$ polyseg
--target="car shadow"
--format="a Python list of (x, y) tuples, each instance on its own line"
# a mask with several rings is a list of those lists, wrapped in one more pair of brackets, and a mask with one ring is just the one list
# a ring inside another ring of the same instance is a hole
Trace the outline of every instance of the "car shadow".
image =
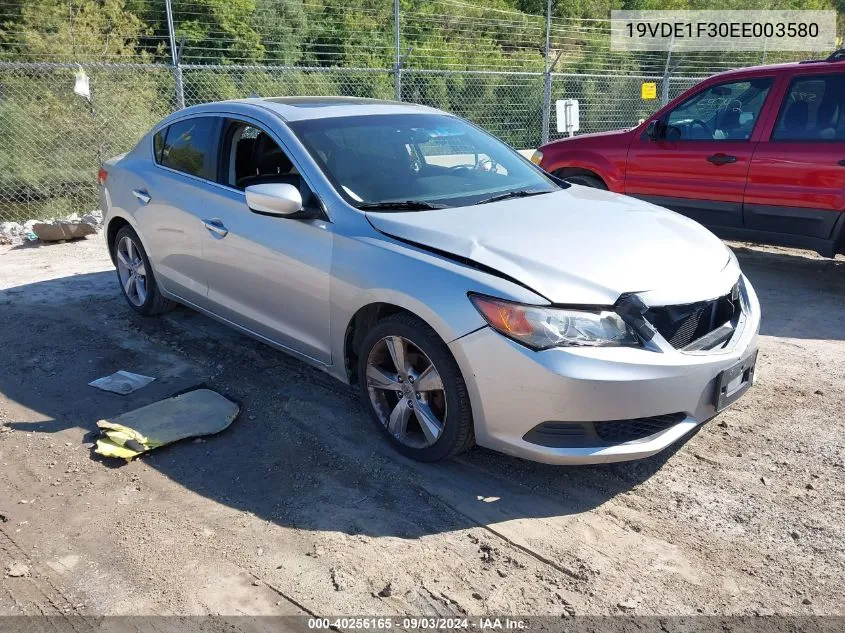
[[(114, 272), (105, 272), (61, 278), (0, 291), (0, 328), (7, 343), (0, 373), (0, 389), (12, 414), (6, 425), (16, 434), (59, 436), (63, 442), (94, 442), (97, 422), (203, 384), (241, 404), (241, 414), (229, 429), (198, 444), (189, 439), (157, 450), (142, 458), (143, 462), (191, 492), (273, 522), (304, 529), (411, 538), (503, 520), (574, 515), (589, 510), (653, 475), (672, 454), (672, 450), (640, 462), (609, 467), (551, 468), (477, 448), (459, 460), (434, 465), (417, 463), (398, 456), (374, 427), (358, 399), (358, 392), (320, 371), (239, 334), (195, 312), (180, 308), (158, 319), (141, 318), (129, 310), (114, 286)], [(89, 381), (122, 369), (157, 377), (152, 384), (125, 397), (88, 387)], [(532, 474), (531, 480), (557, 475), (571, 482), (572, 493), (563, 494), (517, 483), (508, 476), (509, 469)], [(96, 473), (95, 485), (109, 487), (112, 468), (137, 468), (139, 464), (101, 458), (92, 452), (90, 457), (107, 467)]]
[[(0, 290), (0, 329), (4, 337), (4, 363), (0, 364), (0, 390), (8, 404), (11, 434), (60, 436), (64, 442), (93, 442), (98, 421), (204, 384), (241, 404), (241, 413), (229, 429), (200, 443), (187, 440), (152, 452), (141, 461), (191, 492), (271, 522), (301, 529), (408, 538), (527, 518), (553, 519), (581, 514), (644, 482), (667, 464), (682, 442), (646, 460), (601, 466), (555, 467), (533, 463), (477, 448), (457, 460), (433, 465), (416, 463), (398, 456), (379, 433), (360, 404), (356, 390), (309, 366), (183, 307), (159, 318), (142, 318), (131, 311), (117, 292), (113, 271), (72, 276)], [(818, 312), (843, 312), (845, 271), (841, 262), (818, 261), (738, 249), (738, 255), (766, 310), (762, 332), (767, 335), (812, 338), (842, 338), (843, 330)], [(155, 383), (122, 397), (89, 387), (87, 382), (122, 369), (157, 377)], [(98, 458), (91, 458), (107, 467), (93, 474), (97, 488), (112, 485), (112, 468), (140, 468), (139, 464)]]
[(779, 249), (773, 250), (754, 249), (744, 246), (734, 246), (734, 251), (746, 276), (751, 280), (761, 302), (762, 314), (760, 333), (764, 335), (800, 339), (845, 340), (845, 330), (842, 326), (841, 317), (845, 308), (845, 259), (818, 259), (803, 251)]

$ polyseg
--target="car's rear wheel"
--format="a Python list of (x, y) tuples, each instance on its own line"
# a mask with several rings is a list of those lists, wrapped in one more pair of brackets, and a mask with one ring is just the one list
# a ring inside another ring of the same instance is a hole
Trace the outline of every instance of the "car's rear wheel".
[(397, 314), (384, 319), (368, 332), (360, 346), (358, 372), (362, 398), (378, 427), (384, 432), (398, 452), (419, 461), (430, 462), (446, 459), (470, 448), (474, 443), (472, 413), (466, 386), (456, 362), (445, 344), (431, 328), (418, 318), (408, 314)]
[(135, 231), (130, 226), (124, 226), (116, 234), (112, 245), (113, 255), (117, 270), (118, 280), (124, 297), (129, 305), (137, 312), (147, 316), (160, 314), (171, 309), (175, 305), (161, 295), (148, 258)]

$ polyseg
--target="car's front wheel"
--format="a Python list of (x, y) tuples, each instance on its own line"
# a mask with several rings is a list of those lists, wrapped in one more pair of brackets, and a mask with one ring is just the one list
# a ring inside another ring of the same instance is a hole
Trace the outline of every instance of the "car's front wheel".
[(148, 258), (135, 231), (129, 226), (124, 226), (116, 234), (112, 246), (113, 259), (116, 265), (118, 280), (124, 297), (129, 305), (137, 312), (147, 316), (160, 314), (167, 311), (173, 307), (173, 303), (161, 295)]
[(448, 458), (466, 450), (474, 444), (473, 422), (467, 389), (458, 366), (446, 345), (430, 327), (417, 317), (407, 314), (397, 314), (382, 320), (366, 334), (359, 350), (358, 374), (362, 397), (375, 422), (399, 452), (418, 461), (431, 462)]

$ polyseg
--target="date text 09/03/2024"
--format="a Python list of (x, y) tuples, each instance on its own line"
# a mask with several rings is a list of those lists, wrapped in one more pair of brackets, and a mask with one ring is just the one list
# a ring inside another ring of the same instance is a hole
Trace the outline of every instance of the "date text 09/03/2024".
[(308, 618), (308, 628), (318, 630), (336, 629), (369, 630), (389, 630), (395, 628), (406, 630), (456, 630), (469, 629), (492, 630), (526, 630), (526, 623), (523, 619), (503, 617), (465, 618), (409, 617), (396, 618), (386, 617), (339, 617), (335, 618)]

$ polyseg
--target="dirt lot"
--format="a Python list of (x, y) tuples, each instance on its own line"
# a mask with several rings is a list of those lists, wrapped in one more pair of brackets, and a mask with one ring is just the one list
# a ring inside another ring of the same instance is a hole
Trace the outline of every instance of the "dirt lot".
[[(101, 237), (94, 236), (78, 243), (0, 249), (0, 565), (22, 576), (0, 578), (0, 614), (556, 614), (842, 614), (845, 601), (845, 449), (845, 260), (828, 261), (803, 251), (734, 245), (743, 267), (758, 290), (764, 308), (758, 387), (686, 442), (648, 461), (598, 467), (547, 467), (476, 449), (458, 461), (428, 467), (399, 459), (371, 427), (353, 391), (303, 364), (183, 308), (157, 320), (136, 317), (121, 299)], [(206, 384), (242, 403), (242, 413), (228, 431), (204, 441), (185, 441), (128, 464), (108, 462), (91, 454), (95, 421), (198, 384)], [(85, 384), (120, 368), (159, 377), (152, 385), (125, 398), (98, 391)]]

